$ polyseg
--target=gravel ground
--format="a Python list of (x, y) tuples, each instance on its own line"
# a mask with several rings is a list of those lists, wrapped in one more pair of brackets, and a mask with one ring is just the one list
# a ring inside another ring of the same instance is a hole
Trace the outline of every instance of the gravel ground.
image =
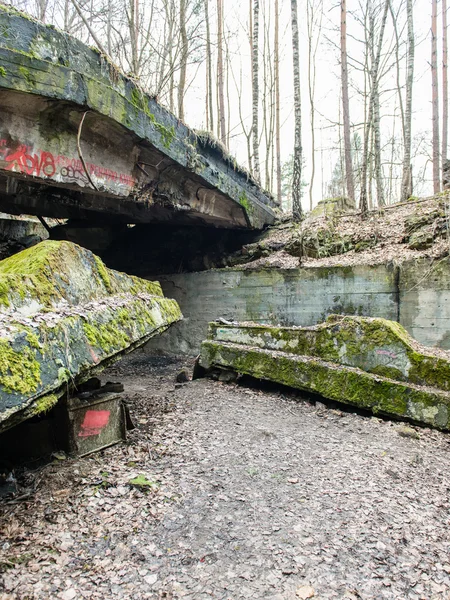
[[(104, 375), (123, 382), (138, 426), (125, 443), (86, 458), (59, 461), (22, 477), (35, 478), (36, 493), (29, 499), (0, 506), (0, 566), (0, 600), (81, 599), (255, 599), (341, 598), (356, 599), (450, 599), (449, 481), (450, 451), (448, 435), (426, 429), (407, 429), (400, 424), (329, 407), (278, 387), (261, 388), (202, 379), (175, 387), (174, 381), (183, 361), (132, 354)], [(144, 489), (128, 483), (139, 474), (150, 484)]]

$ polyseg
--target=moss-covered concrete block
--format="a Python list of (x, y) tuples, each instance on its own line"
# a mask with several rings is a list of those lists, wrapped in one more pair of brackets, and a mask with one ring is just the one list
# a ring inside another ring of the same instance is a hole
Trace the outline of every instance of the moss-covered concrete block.
[(409, 419), (447, 430), (450, 424), (450, 357), (421, 346), (396, 322), (362, 317), (347, 317), (335, 315), (328, 318), (326, 322), (312, 327), (277, 327), (251, 324), (235, 324), (211, 323), (207, 340), (202, 344), (201, 365), (207, 369), (213, 367), (226, 368), (320, 394), (328, 398), (351, 404), (380, 413)]
[(34, 415), (50, 409), (67, 389), (122, 353), (140, 345), (183, 317), (175, 300), (164, 298), (159, 284), (107, 269), (100, 259), (87, 250), (68, 242), (46, 241), (0, 262), (0, 431)]

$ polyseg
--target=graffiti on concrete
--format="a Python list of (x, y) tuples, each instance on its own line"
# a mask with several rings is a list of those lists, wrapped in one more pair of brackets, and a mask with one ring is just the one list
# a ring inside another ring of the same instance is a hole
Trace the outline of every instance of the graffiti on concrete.
[[(85, 187), (90, 185), (83, 164), (79, 158), (72, 158), (61, 154), (55, 155), (51, 152), (40, 149), (36, 150), (32, 146), (19, 142), (12, 147), (6, 138), (0, 138), (0, 167), (7, 171), (43, 178), (50, 178), (59, 182), (76, 184)], [(137, 181), (133, 176), (128, 173), (118, 172), (90, 162), (86, 162), (86, 168), (91, 176), (105, 187), (115, 188), (119, 185), (123, 192), (123, 187), (131, 189), (136, 185)]]

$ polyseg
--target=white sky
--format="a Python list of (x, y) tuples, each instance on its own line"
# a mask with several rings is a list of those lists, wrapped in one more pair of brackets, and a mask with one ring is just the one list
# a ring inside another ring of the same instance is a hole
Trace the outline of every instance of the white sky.
[[(324, 0), (324, 13), (317, 57), (317, 79), (315, 97), (316, 119), (316, 179), (314, 187), (314, 204), (326, 194), (326, 184), (339, 157), (338, 145), (339, 133), (336, 125), (340, 117), (340, 68), (338, 55), (340, 8), (339, 3), (328, 0)], [(431, 137), (431, 76), (429, 67), (430, 43), (431, 1), (416, 0), (414, 11), (416, 42), (415, 81), (413, 104), (413, 137), (425, 139), (417, 147), (418, 155), (414, 162), (415, 195), (431, 193), (431, 167), (428, 160), (428, 149)], [(230, 41), (235, 77), (239, 79), (241, 66), (247, 76), (243, 83), (243, 113), (250, 125), (251, 109), (250, 50), (247, 37), (248, 19), (248, 2), (237, 2), (225, 0), (225, 15), (227, 29), (238, 32)], [(290, 0), (279, 0), (282, 7), (281, 24), (282, 63), (281, 68), (282, 140), (281, 148), (282, 160), (286, 160), (293, 151), (293, 129), (292, 49), (290, 23)], [(304, 180), (309, 181), (311, 165), (311, 136), (309, 122), (310, 115), (307, 82), (307, 59), (306, 0), (299, 0), (299, 25), (301, 29), (302, 106), (303, 114), (303, 141), (305, 161)], [(387, 76), (382, 83), (382, 88), (389, 89), (381, 98), (382, 134), (385, 144), (391, 136), (392, 131), (400, 135), (399, 109), (395, 107), (394, 68), (391, 77)], [(202, 66), (197, 74), (200, 85), (193, 85), (188, 92), (186, 102), (186, 121), (190, 126), (201, 129), (205, 127), (204, 88), (205, 74)], [(362, 46), (351, 37), (361, 38), (362, 32), (355, 19), (349, 16), (347, 25), (349, 54), (362, 61)], [(354, 124), (363, 124), (362, 97), (353, 90), (350, 101), (351, 119)], [(246, 141), (242, 135), (231, 135), (230, 150), (244, 164), (247, 158)], [(240, 134), (237, 96), (232, 79), (229, 88), (232, 109), (231, 130), (233, 134)], [(357, 0), (348, 0), (348, 11), (360, 14)], [(350, 68), (350, 78), (362, 87), (362, 80), (358, 73)], [(385, 36), (387, 42), (392, 39), (392, 27), (388, 20)], [(306, 188), (304, 203), (306, 208), (309, 202)], [(358, 129), (362, 138), (362, 126)], [(422, 171), (427, 168), (424, 178)], [(264, 3), (269, 7), (269, 0)], [(394, 125), (394, 109), (396, 117)]]

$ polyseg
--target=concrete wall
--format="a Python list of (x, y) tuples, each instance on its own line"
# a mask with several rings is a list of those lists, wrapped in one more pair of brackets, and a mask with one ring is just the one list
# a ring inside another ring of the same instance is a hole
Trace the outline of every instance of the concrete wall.
[(174, 275), (159, 278), (165, 295), (178, 301), (185, 318), (183, 322), (175, 325), (163, 335), (150, 341), (147, 347), (149, 351), (159, 350), (175, 353), (198, 354), (201, 342), (205, 339), (208, 322), (220, 317), (230, 320), (242, 321), (249, 320), (263, 323), (308, 326), (324, 320), (327, 315), (334, 313), (375, 316), (398, 320), (398, 270), (391, 266), (359, 266), (352, 267), (316, 268), (285, 270), (276, 269), (255, 271), (226, 269)]
[(400, 269), (399, 286), (400, 291), (399, 298), (399, 321), (410, 333), (413, 337), (426, 345), (435, 346), (450, 350), (450, 259), (447, 257), (438, 261), (433, 261), (429, 259), (422, 259), (404, 264)]

